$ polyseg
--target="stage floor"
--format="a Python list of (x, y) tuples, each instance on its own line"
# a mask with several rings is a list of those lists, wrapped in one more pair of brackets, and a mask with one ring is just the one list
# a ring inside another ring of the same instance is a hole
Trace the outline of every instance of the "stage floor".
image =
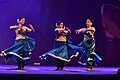
[(76, 66), (72, 67), (66, 67), (65, 66), (64, 71), (55, 71), (56, 67), (52, 66), (25, 66), (25, 70), (14, 70), (16, 67), (16, 65), (0, 65), (0, 74), (49, 74), (53, 75), (51, 74), (55, 75), (54, 74), (58, 75), (69, 74), (77, 74), (92, 75), (113, 75), (117, 73), (118, 68), (116, 67), (93, 67), (93, 70), (92, 71), (88, 71), (87, 72), (86, 67), (74, 67)]
[[(6, 78), (5, 75), (10, 75), (8, 76), (12, 75), (10, 76), (15, 75), (39, 75), (37, 76), (40, 80), (39, 76), (45, 77), (46, 75), (49, 76), (53, 76), (52, 78), (56, 76), (60, 76), (59, 77), (63, 75), (65, 76), (65, 75), (70, 77), (74, 76), (72, 77), (75, 77), (76, 76), (81, 78), (83, 76), (88, 76), (89, 78), (89, 76), (93, 79), (88, 79), (91, 80), (99, 80), (97, 79), (98, 78), (94, 79), (94, 77), (92, 78), (91, 76), (97, 76), (95, 77), (100, 76), (98, 77), (104, 76), (106, 80), (107, 79), (111, 80), (109, 78), (112, 77), (112, 78), (115, 77), (116, 74), (118, 69), (117, 67), (93, 67), (93, 70), (92, 71), (88, 71), (87, 72), (86, 67), (75, 67), (77, 66), (71, 67), (66, 67), (65, 66), (64, 71), (55, 71), (56, 67), (54, 66), (27, 66), (26, 65), (25, 70), (14, 70), (16, 67), (16, 65), (0, 65), (0, 75), (1, 73), (0, 78), (1, 79)], [(4, 77), (1, 77), (1, 74), (3, 76), (4, 74)], [(108, 78), (107, 78), (108, 75), (110, 77)], [(47, 80), (47, 76), (46, 79), (44, 80)], [(84, 77), (80, 80), (82, 80), (83, 79)], [(102, 79), (98, 79), (100, 80), (102, 80)], [(71, 78), (69, 79), (72, 80)], [(86, 80), (87, 80), (87, 78), (85, 79)], [(60, 79), (55, 79), (58, 80)], [(29, 78), (28, 80), (30, 80)], [(31, 80), (33, 80), (32, 78)], [(51, 80), (50, 78), (49, 80)], [(64, 80), (63, 78), (62, 80)]]

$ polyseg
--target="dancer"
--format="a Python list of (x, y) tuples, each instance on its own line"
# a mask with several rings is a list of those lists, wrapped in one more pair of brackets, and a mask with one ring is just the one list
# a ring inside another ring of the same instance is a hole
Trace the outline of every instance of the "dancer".
[(70, 62), (71, 58), (78, 55), (80, 51), (81, 52), (82, 52), (82, 48), (80, 47), (79, 47), (72, 45), (71, 40), (70, 42), (67, 38), (67, 34), (72, 32), (71, 31), (68, 27), (66, 27), (64, 26), (62, 21), (58, 21), (56, 24), (55, 35), (56, 36), (54, 45), (54, 49), (53, 49), (50, 51), (46, 53), (41, 56), (40, 57), (40, 58), (44, 58), (45, 60), (46, 56), (51, 56), (55, 58), (56, 58), (57, 68), (56, 70), (61, 71), (62, 71), (64, 66), (64, 62)]
[(95, 52), (94, 49), (95, 51), (95, 45), (94, 32), (96, 31), (94, 27), (92, 27), (92, 23), (90, 19), (88, 19), (87, 18), (86, 23), (87, 28), (82, 28), (78, 30), (76, 30), (76, 34), (78, 34), (82, 32), (84, 36), (84, 40), (77, 46), (80, 46), (84, 48), (84, 51), (80, 58), (78, 62), (79, 63), (83, 65), (87, 65), (88, 66), (87, 70), (92, 70), (92, 66), (96, 65), (96, 62), (98, 62), (102, 60)]
[(26, 36), (26, 32), (31, 32), (33, 31), (34, 33), (34, 29), (32, 25), (30, 24), (29, 23), (30, 28), (29, 28), (25, 26), (24, 27), (25, 22), (25, 18), (23, 17), (18, 19), (17, 18), (18, 25), (10, 26), (10, 30), (11, 29), (15, 30), (16, 36), (15, 42), (14, 45), (9, 48), (2, 51), (1, 54), (4, 58), (6, 64), (8, 64), (11, 58), (17, 62), (18, 62), (18, 68), (15, 69), (18, 70), (23, 70), (25, 65), (27, 64), (27, 62), (30, 58), (30, 56), (32, 52), (34, 49), (35, 43), (34, 39), (30, 38), (31, 37)]

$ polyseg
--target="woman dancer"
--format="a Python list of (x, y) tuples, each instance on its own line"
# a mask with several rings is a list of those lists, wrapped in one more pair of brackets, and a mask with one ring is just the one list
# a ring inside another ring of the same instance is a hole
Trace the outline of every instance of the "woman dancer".
[(87, 65), (88, 66), (87, 70), (92, 70), (92, 66), (96, 65), (96, 62), (98, 62), (102, 60), (95, 52), (94, 49), (95, 51), (95, 45), (94, 32), (96, 31), (94, 27), (92, 27), (92, 23), (90, 19), (88, 19), (87, 18), (86, 23), (87, 28), (82, 28), (78, 30), (76, 30), (76, 34), (78, 34), (82, 32), (84, 36), (84, 40), (77, 46), (80, 46), (84, 48), (84, 51), (80, 58), (78, 62), (79, 63), (83, 65)]
[(31, 37), (26, 36), (26, 32), (31, 32), (33, 31), (34, 33), (34, 29), (32, 25), (30, 24), (29, 23), (30, 28), (29, 28), (25, 26), (24, 27), (25, 22), (25, 18), (23, 17), (18, 19), (17, 18), (18, 25), (10, 26), (10, 30), (11, 29), (15, 30), (16, 36), (15, 42), (14, 45), (9, 48), (2, 51), (1, 54), (2, 55), (4, 56), (4, 59), (7, 64), (8, 64), (11, 58), (17, 62), (18, 62), (18, 68), (15, 69), (18, 70), (23, 70), (25, 65), (27, 64), (27, 60), (31, 59), (30, 58), (31, 53), (34, 49), (35, 43), (34, 39), (30, 38)]
[(55, 58), (56, 58), (57, 68), (56, 70), (61, 71), (62, 71), (64, 66), (64, 62), (70, 62), (71, 58), (78, 55), (78, 51), (82, 52), (80, 51), (82, 51), (81, 47), (79, 47), (72, 45), (72, 44), (67, 38), (67, 34), (72, 32), (70, 30), (69, 28), (64, 26), (62, 21), (58, 21), (56, 24), (55, 35), (56, 36), (54, 45), (54, 49), (53, 49), (50, 51), (46, 53), (41, 56), (40, 57), (40, 58), (44, 58), (45, 59), (47, 55), (51, 56)]

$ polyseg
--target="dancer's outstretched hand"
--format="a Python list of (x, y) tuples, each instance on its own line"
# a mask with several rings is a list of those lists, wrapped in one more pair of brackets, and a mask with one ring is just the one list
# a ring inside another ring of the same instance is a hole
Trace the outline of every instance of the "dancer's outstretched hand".
[(79, 30), (76, 29), (75, 32), (77, 34), (79, 34)]
[(32, 24), (29, 24), (30, 27), (33, 31), (34, 33), (35, 31)]

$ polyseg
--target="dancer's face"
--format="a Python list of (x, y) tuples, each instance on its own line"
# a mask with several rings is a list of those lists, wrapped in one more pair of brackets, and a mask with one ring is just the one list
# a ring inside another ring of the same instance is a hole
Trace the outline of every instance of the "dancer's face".
[(21, 18), (23, 19), (19, 20), (19, 23), (23, 25), (25, 24), (25, 18)]
[(63, 28), (63, 23), (60, 23), (58, 26), (58, 27)]
[(88, 26), (92, 26), (92, 22), (88, 19), (86, 21), (86, 25)]

